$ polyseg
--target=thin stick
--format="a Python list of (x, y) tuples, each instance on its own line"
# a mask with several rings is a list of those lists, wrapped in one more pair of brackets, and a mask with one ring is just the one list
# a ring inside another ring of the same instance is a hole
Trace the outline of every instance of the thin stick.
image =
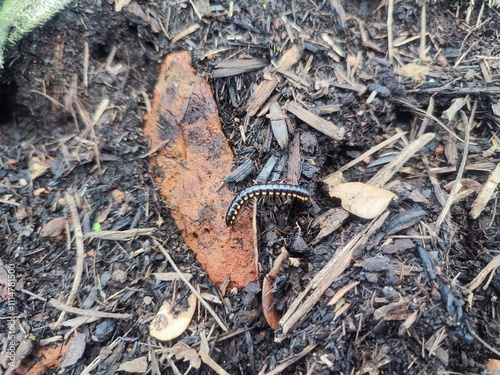
[(500, 351), (497, 350), (490, 345), (486, 342), (478, 335), (473, 331), (471, 331), (471, 332), (476, 339), (488, 349), (498, 356), (500, 356)]
[[(77, 254), (75, 269), (75, 273), (71, 290), (66, 301), (67, 307), (71, 307), (74, 298), (79, 288), (81, 282), (84, 265), (85, 253), (83, 241), (83, 234), (80, 221), (76, 204), (72, 195), (66, 193), (65, 198), (70, 210), (73, 221)], [(64, 320), (67, 312), (63, 310), (55, 323), (51, 325), (52, 330), (58, 329)]]
[(88, 87), (88, 79), (89, 59), (89, 45), (88, 41), (84, 41), (83, 63), (83, 73), (82, 71), (83, 77), (83, 87)]
[(427, 2), (425, 0), (422, 5), (421, 16), (420, 38), (419, 57), (421, 61), (428, 61), (426, 54), (426, 6)]
[[(107, 356), (104, 354), (99, 354), (87, 367), (83, 369), (80, 375), (89, 375)], [(109, 345), (108, 349), (113, 350), (121, 341), (122, 343), (122, 338), (121, 336), (117, 338)], [(126, 337), (131, 330), (130, 330), (125, 333), (124, 337)]]
[[(500, 255), (498, 255), (492, 259), (467, 286), (467, 290), (471, 293), (477, 288), (478, 288), (488, 275), (493, 276), (496, 270), (500, 268)], [(491, 279), (490, 279), (483, 288), (484, 291), (488, 286)]]
[(132, 314), (124, 313), (123, 314), (119, 313), (112, 313), (95, 310), (90, 309), (86, 309), (76, 308), (68, 305), (55, 299), (51, 299), (49, 302), (50, 305), (65, 312), (71, 313), (84, 316), (96, 318), (100, 318), (123, 319), (128, 319), (132, 318)]
[(356, 158), (350, 162), (338, 169), (336, 173), (345, 171), (362, 161), (369, 156), (370, 156), (394, 142), (407, 133), (405, 132), (399, 132), (394, 135), (388, 139), (378, 144)]
[(282, 363), (277, 366), (272, 370), (269, 372), (265, 374), (267, 375), (276, 375), (283, 372), (287, 369), (286, 368), (290, 366), (305, 356), (313, 350), (317, 345), (318, 344), (311, 344), (306, 347), (299, 353), (298, 354), (287, 359)]
[(395, 0), (389, 0), (388, 2), (387, 15), (387, 29), (388, 51), (388, 60), (392, 65), (393, 59), (393, 33), (392, 29), (393, 23), (394, 1)]
[(422, 110), (410, 103), (399, 99), (393, 99), (394, 102), (399, 103), (406, 106), (411, 109), (433, 120), (437, 123), (452, 136), (461, 142), (465, 142), (461, 138), (454, 133), (440, 120), (433, 115), (428, 113), (427, 112)]
[(308, 284), (304, 290), (294, 300), (285, 314), (278, 324), (282, 327), (283, 334), (275, 339), (277, 342), (281, 342), (285, 337), (304, 317), (312, 308), (330, 286), (350, 265), (352, 261), (352, 255), (355, 250), (365, 246), (370, 236), (379, 229), (388, 217), (389, 213), (388, 210), (369, 224), (359, 233), (355, 236), (342, 248), (337, 251), (323, 268)]
[(226, 332), (229, 331), (227, 327), (222, 321), (211, 307), (203, 298), (193, 285), (188, 281), (184, 275), (179, 269), (166, 249), (155, 239), (153, 239), (155, 243), (166, 258), (174, 270), (178, 273), (179, 277), (188, 287), (192, 292), (197, 297), (200, 302), (208, 311), (214, 318), (221, 328)]
[(461, 181), (467, 160), (468, 156), (469, 138), (470, 138), (469, 134), (473, 124), (477, 107), (477, 99), (474, 103), (469, 120), (465, 125), (465, 135), (464, 150), (463, 155), (459, 169), (455, 181), (448, 197), (447, 201), (436, 222), (436, 228), (439, 228), (448, 213), (452, 203), (455, 196), (461, 188)]
[(399, 171), (406, 161), (415, 155), (418, 151), (435, 137), (435, 133), (426, 133), (414, 140), (407, 146), (388, 164), (378, 171), (376, 175), (368, 181), (368, 185), (379, 187), (383, 187), (392, 177), (395, 173)]

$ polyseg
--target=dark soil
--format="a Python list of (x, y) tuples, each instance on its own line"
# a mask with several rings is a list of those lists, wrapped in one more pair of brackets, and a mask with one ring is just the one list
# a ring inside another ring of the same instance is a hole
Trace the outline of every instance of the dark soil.
[[(244, 140), (239, 126), (244, 123), (248, 101), (256, 83), (265, 78), (262, 70), (225, 78), (212, 78), (216, 62), (249, 56), (275, 61), (295, 42), (306, 51), (293, 72), (311, 82), (308, 88), (283, 80), (276, 90), (281, 105), (294, 100), (310, 107), (332, 106), (338, 109), (322, 116), (346, 130), (344, 141), (336, 142), (289, 115), (292, 135), (300, 136), (302, 158), (300, 184), (313, 193), (311, 205), (262, 205), (259, 210), (260, 260), (264, 276), (284, 245), (299, 266), (288, 264), (275, 283), (276, 307), (283, 312), (338, 249), (363, 229), (367, 222), (352, 216), (336, 231), (312, 246), (319, 229), (311, 225), (316, 217), (340, 203), (327, 195), (321, 179), (401, 129), (410, 141), (418, 137), (432, 96), (435, 103), (433, 115), (439, 119), (455, 98), (468, 98), (470, 104), (462, 108), (463, 117), (474, 116), (466, 170), (463, 177), (483, 184), (498, 161), (498, 153), (483, 153), (498, 142), (499, 118), (491, 108), (498, 100), (499, 60), (477, 57), (498, 55), (498, 10), (487, 6), (475, 28), (482, 4), (472, 8), (470, 27), (465, 22), (469, 1), (429, 2), (427, 12), (428, 47), (430, 73), (422, 83), (396, 74), (392, 68), (418, 59), (418, 40), (399, 46), (394, 65), (387, 62), (386, 7), (375, 9), (381, 2), (343, 1), (346, 17), (340, 17), (329, 2), (242, 2), (229, 13), (229, 4), (213, 4), (212, 14), (199, 20), (190, 2), (141, 2), (116, 13), (110, 3), (81, 0), (9, 50), (0, 79), (0, 247), (1, 261), (0, 284), (6, 280), (8, 265), (15, 264), (15, 342), (29, 347), (18, 355), (18, 374), (40, 359), (46, 349), (66, 342), (75, 334), (70, 326), (53, 327), (61, 312), (48, 302), (53, 299), (65, 302), (73, 284), (76, 250), (69, 242), (75, 235), (67, 195), (75, 197), (83, 233), (95, 231), (98, 223), (103, 231), (154, 227), (154, 236), (171, 254), (181, 271), (193, 274), (192, 285), (225, 301), (211, 306), (231, 330), (224, 334), (211, 316), (200, 307), (189, 329), (178, 339), (199, 351), (201, 332), (209, 338), (211, 358), (231, 374), (262, 374), (293, 358), (309, 345), (316, 345), (310, 354), (287, 366), (283, 373), (482, 373), (490, 359), (500, 360), (499, 272), (485, 289), (477, 287), (471, 299), (465, 288), (497, 253), (500, 239), (497, 199), (492, 199), (477, 221), (468, 217), (475, 193), (456, 203), (435, 237), (430, 231), (442, 209), (430, 180), (426, 160), (441, 187), (454, 181), (464, 147), (433, 120), (424, 130), (438, 135), (397, 173), (391, 188), (399, 197), (390, 206), (391, 215), (380, 233), (371, 238), (368, 246), (354, 255), (354, 264), (333, 284), (293, 331), (277, 343), (262, 314), (260, 286), (253, 284), (242, 290), (217, 288), (198, 265), (180, 235), (154, 185), (147, 165), (148, 141), (142, 135), (142, 126), (162, 58), (173, 50), (190, 50), (196, 70), (212, 84), (223, 128), (235, 153), (235, 168), (250, 157), (256, 169), (243, 182), (230, 185), (237, 192), (250, 185), (271, 155), (285, 156), (271, 136), (266, 116), (250, 118)], [(173, 271), (149, 235), (128, 240), (84, 239), (86, 260), (73, 307), (132, 314), (132, 319), (103, 319), (79, 326), (75, 331), (86, 335), (84, 352), (76, 363), (63, 369), (47, 368), (46, 373), (80, 373), (101, 354), (102, 360), (92, 374), (110, 374), (127, 361), (149, 354), (148, 374), (186, 372), (190, 364), (174, 356), (170, 349), (177, 341), (160, 343), (149, 336), (149, 324), (165, 299), (183, 305), (187, 290), (181, 282), (157, 282), (152, 273)], [(415, 1), (395, 4), (394, 35), (419, 35), (421, 8)], [(391, 236), (386, 231), (396, 214), (412, 209), (422, 209), (424, 214)], [(381, 166), (358, 165), (344, 174), (347, 181), (367, 181)], [(328, 32), (347, 54), (334, 62), (331, 50), (320, 34)], [(334, 305), (327, 305), (338, 289), (355, 281), (360, 283)], [(0, 315), (6, 320), (12, 316), (7, 287), (2, 292)], [(7, 345), (8, 327), (1, 326), (3, 372), (8, 372)], [(188, 25), (195, 23), (201, 27), (173, 44), (169, 41)], [(463, 123), (459, 115), (448, 127), (463, 140)], [(374, 155), (375, 160), (399, 151), (405, 144), (399, 143)], [(108, 109), (94, 124), (92, 117), (104, 99), (109, 99)], [(451, 143), (459, 153), (456, 161), (440, 151)], [(351, 78), (338, 75), (354, 67), (352, 58), (361, 61)], [(88, 84), (84, 79), (85, 44), (88, 44)], [(406, 241), (405, 246), (386, 248), (397, 239)], [(211, 373), (206, 364), (189, 372)], [(363, 84), (368, 90), (358, 90), (346, 83)], [(372, 44), (364, 42), (361, 33), (367, 33)], [(484, 68), (489, 70), (492, 79), (485, 81)], [(366, 101), (374, 89), (380, 94)], [(381, 308), (391, 308), (380, 318)], [(332, 78), (332, 85), (318, 84)]]

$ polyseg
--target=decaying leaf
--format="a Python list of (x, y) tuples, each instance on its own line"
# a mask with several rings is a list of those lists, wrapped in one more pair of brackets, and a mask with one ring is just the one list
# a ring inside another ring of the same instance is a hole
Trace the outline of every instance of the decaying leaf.
[(421, 65), (414, 63), (410, 63), (405, 65), (400, 68), (398, 73), (401, 75), (413, 78), (414, 82), (420, 82), (424, 81), (429, 73), (430, 69), (430, 65)]
[(395, 215), (388, 221), (387, 226), (385, 231), (387, 235), (392, 235), (397, 233), (403, 230), (411, 227), (419, 222), (423, 218), (426, 216), (427, 212), (423, 209), (419, 207), (415, 207), (410, 209), (406, 210)]
[(272, 293), (274, 281), (279, 275), (281, 271), (281, 267), (283, 263), (287, 259), (289, 254), (287, 250), (283, 248), (281, 253), (276, 259), (270, 272), (266, 276), (263, 281), (262, 292), (262, 305), (264, 316), (267, 322), (272, 329), (276, 330), (278, 326), (279, 320), (281, 319), (281, 315), (274, 306), (275, 298), (274, 294)]
[(358, 182), (349, 182), (341, 184), (329, 189), (330, 196), (341, 199), (342, 207), (347, 211), (359, 217), (366, 219), (372, 219), (380, 215), (388, 206), (391, 200), (397, 196), (390, 191)]
[(197, 369), (201, 366), (201, 360), (199, 354), (192, 348), (183, 342), (179, 341), (172, 347), (172, 351), (174, 354), (177, 360), (183, 359), (185, 361), (189, 361), (190, 366)]
[(150, 325), (150, 335), (160, 341), (167, 341), (178, 337), (186, 330), (190, 323), (194, 314), (196, 307), (196, 296), (192, 293), (188, 299), (189, 305), (187, 309), (177, 314), (174, 312), (173, 307), (169, 302), (165, 302), (160, 309)]
[(29, 168), (31, 180), (33, 180), (42, 175), (48, 171), (50, 167), (50, 163), (39, 158), (35, 156), (33, 156), (30, 161), (29, 166)]
[(222, 184), (224, 177), (230, 174), (233, 162), (233, 155), (222, 129), (217, 112), (217, 107), (208, 83), (196, 74), (190, 64), (191, 58), (188, 52), (176, 52), (167, 56), (162, 66), (154, 93), (150, 113), (146, 118), (143, 134), (151, 140), (150, 151), (150, 168), (155, 171), (155, 181), (160, 187), (160, 193), (168, 204), (170, 212), (186, 243), (196, 255), (197, 260), (207, 272), (210, 279), (216, 284), (220, 284), (230, 276), (230, 281), (240, 288), (257, 279), (253, 249), (254, 238), (248, 228), (250, 224), (250, 212), (241, 212), (240, 220), (229, 229), (226, 225), (224, 219), (228, 207), (234, 196), (228, 188)]
[(148, 361), (146, 356), (142, 356), (123, 363), (119, 366), (118, 371), (122, 371), (130, 373), (146, 373), (148, 365)]

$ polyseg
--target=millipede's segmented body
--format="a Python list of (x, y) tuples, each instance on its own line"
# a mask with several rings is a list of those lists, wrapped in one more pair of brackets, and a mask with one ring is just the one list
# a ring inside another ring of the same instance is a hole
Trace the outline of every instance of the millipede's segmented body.
[(259, 184), (248, 187), (237, 195), (229, 206), (226, 216), (225, 221), (228, 226), (233, 224), (241, 208), (243, 207), (244, 203), (255, 197), (268, 196), (290, 197), (299, 199), (306, 202), (310, 196), (309, 192), (304, 188), (296, 185), (280, 184)]

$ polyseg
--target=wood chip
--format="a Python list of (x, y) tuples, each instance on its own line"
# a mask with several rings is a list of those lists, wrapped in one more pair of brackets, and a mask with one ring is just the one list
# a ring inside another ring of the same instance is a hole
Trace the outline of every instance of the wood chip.
[(290, 112), (296, 116), (301, 120), (320, 132), (333, 138), (337, 140), (342, 140), (344, 136), (345, 130), (339, 127), (332, 122), (325, 120), (318, 116), (314, 114), (297, 103), (293, 102), (287, 103), (286, 109)]
[(173, 44), (184, 38), (194, 32), (200, 28), (200, 25), (198, 24), (191, 24), (184, 29), (182, 30), (176, 35), (172, 38), (171, 43), (172, 44)]
[(220, 78), (227, 77), (250, 72), (260, 69), (268, 65), (268, 63), (266, 60), (258, 58), (254, 58), (250, 59), (233, 59), (221, 62), (216, 65), (213, 71), (213, 78)]
[(280, 106), (276, 101), (270, 105), (269, 112), (269, 116), (272, 116), (271, 123), (272, 130), (273, 134), (279, 145), (282, 149), (286, 149), (289, 141), (287, 125), (286, 124), (285, 116), (281, 110)]
[(397, 157), (378, 172), (368, 183), (373, 186), (381, 187), (385, 185), (392, 177), (396, 172), (400, 170), (402, 166), (424, 146), (433, 139), (434, 139), (435, 135), (434, 133), (426, 133), (421, 136), (413, 141), (399, 153)]
[(473, 219), (477, 219), (486, 206), (489, 200), (492, 198), (497, 186), (500, 182), (500, 162), (491, 174), (486, 182), (483, 186), (479, 194), (473, 203), (469, 214)]
[[(249, 117), (254, 116), (262, 105), (272, 93), (280, 81), (282, 76), (272, 71), (270, 79), (262, 81), (257, 87), (253, 93), (249, 101), (247, 113)], [(299, 61), (303, 53), (302, 49), (297, 45), (293, 45), (292, 47), (283, 53), (277, 64), (275, 71), (285, 71), (289, 69)]]

